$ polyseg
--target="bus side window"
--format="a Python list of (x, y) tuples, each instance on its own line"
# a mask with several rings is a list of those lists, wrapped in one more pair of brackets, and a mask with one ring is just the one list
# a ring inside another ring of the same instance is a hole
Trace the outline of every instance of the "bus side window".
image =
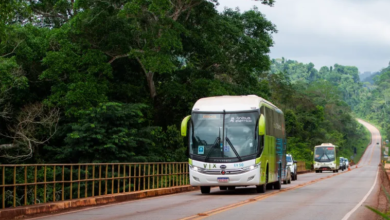
[(266, 125), (267, 129), (265, 130), (267, 130), (266, 134), (269, 136), (273, 136), (273, 137), (277, 136), (275, 135), (274, 122), (275, 124), (274, 110), (269, 108), (266, 108)]

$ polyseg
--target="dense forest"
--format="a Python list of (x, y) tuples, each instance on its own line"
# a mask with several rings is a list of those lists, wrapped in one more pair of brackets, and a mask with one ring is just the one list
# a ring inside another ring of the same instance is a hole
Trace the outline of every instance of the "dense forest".
[[(278, 87), (280, 88), (280, 82), (284, 82), (282, 88), (290, 88), (272, 93), (272, 100), (284, 109), (286, 116), (286, 124), (288, 140), (288, 149), (295, 155), (307, 161), (310, 159), (309, 153), (314, 145), (321, 143), (330, 142), (339, 146), (341, 151), (342, 156), (350, 158), (354, 155), (354, 148), (357, 148), (357, 156), (354, 160), (359, 159), (361, 154), (367, 145), (369, 137), (365, 128), (357, 122), (353, 116), (353, 110), (358, 108), (369, 92), (363, 85), (359, 78), (359, 73), (357, 67), (344, 66), (337, 64), (329, 67), (325, 66), (317, 70), (312, 63), (306, 64), (296, 61), (283, 59), (273, 59), (271, 67), (270, 77), (280, 78)], [(281, 94), (285, 94), (283, 98), (277, 96)]]
[(379, 73), (371, 75), (372, 76), (373, 84), (366, 82), (367, 88), (370, 88), (367, 97), (360, 103), (359, 107), (356, 111), (357, 115), (370, 121), (376, 124), (381, 128), (382, 132), (383, 138), (390, 139), (390, 125), (389, 127), (390, 120), (389, 116), (390, 112), (390, 108), (389, 104), (390, 98), (390, 62), (388, 67), (382, 69)]
[[(217, 0), (108, 0), (104, 1), (86, 0), (38, 0), (34, 1), (11, 0), (0, 4), (0, 163), (28, 162), (33, 163), (183, 161), (187, 159), (186, 147), (179, 133), (179, 125), (183, 117), (190, 114), (192, 106), (197, 99), (209, 96), (255, 94), (273, 102), (284, 110), (288, 140), (288, 151), (300, 160), (312, 161), (311, 151), (314, 145), (329, 141), (339, 146), (344, 157), (351, 157), (355, 146), (361, 154), (367, 142), (367, 133), (355, 120), (351, 113), (357, 111), (370, 118), (378, 117), (361, 106), (370, 105), (369, 97), (376, 97), (376, 111), (383, 115), (389, 110), (386, 99), (381, 94), (381, 83), (390, 83), (390, 72), (380, 75), (387, 79), (377, 79), (378, 89), (372, 92), (360, 82), (358, 68), (339, 65), (315, 69), (313, 64), (305, 64), (289, 60), (270, 60), (268, 54), (274, 43), (271, 35), (278, 33), (276, 26), (263, 15), (258, 8), (243, 12), (229, 9), (219, 13), (216, 9)], [(274, 2), (262, 0), (265, 8)]]

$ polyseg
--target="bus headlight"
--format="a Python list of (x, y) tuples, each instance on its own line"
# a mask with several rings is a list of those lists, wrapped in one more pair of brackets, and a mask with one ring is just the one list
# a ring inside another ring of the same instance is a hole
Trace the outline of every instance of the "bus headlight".
[(189, 165), (190, 169), (194, 171), (199, 172), (203, 170), (202, 168), (191, 165)]
[(248, 171), (256, 169), (260, 167), (261, 163), (257, 163), (259, 164), (251, 165), (252, 166), (241, 168), (244, 170)]

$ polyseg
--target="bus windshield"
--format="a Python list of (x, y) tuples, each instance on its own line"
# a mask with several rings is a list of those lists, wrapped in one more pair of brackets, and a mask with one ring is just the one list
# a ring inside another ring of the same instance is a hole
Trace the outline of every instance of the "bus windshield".
[(248, 112), (244, 113), (226, 113), (224, 118), (224, 114), (214, 114), (194, 113), (192, 116), (192, 127), (190, 130), (190, 154), (199, 156), (203, 156), (205, 160), (209, 158), (239, 158), (250, 155), (256, 154), (258, 149), (256, 131), (257, 121), (259, 113), (257, 112)]
[(335, 149), (333, 146), (330, 146), (326, 147), (316, 147), (315, 150), (315, 156), (314, 160), (318, 162), (330, 162), (335, 160)]

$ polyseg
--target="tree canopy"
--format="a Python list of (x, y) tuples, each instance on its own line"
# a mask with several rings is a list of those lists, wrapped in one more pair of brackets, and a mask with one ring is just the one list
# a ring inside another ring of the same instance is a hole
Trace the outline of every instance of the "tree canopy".
[[(358, 68), (338, 65), (316, 69), (312, 63), (304, 64), (289, 60), (269, 60), (270, 49), (274, 44), (272, 36), (277, 33), (276, 26), (264, 16), (259, 8), (255, 7), (248, 11), (227, 9), (222, 12), (216, 10), (217, 0), (108, 0), (104, 1), (86, 0), (8, 0), (0, 5), (0, 154), (2, 163), (28, 161), (33, 163), (80, 162), (182, 161), (186, 161), (186, 146), (179, 134), (178, 128), (183, 117), (190, 114), (192, 106), (199, 98), (222, 95), (242, 95), (255, 94), (271, 101), (282, 108), (285, 113), (289, 152), (295, 153), (297, 159), (312, 161), (311, 151), (314, 145), (324, 142), (332, 142), (343, 147), (345, 154), (351, 154), (353, 143), (362, 136), (363, 131), (350, 114), (368, 93), (359, 81)], [(274, 0), (260, 0), (262, 4), (272, 7)]]

